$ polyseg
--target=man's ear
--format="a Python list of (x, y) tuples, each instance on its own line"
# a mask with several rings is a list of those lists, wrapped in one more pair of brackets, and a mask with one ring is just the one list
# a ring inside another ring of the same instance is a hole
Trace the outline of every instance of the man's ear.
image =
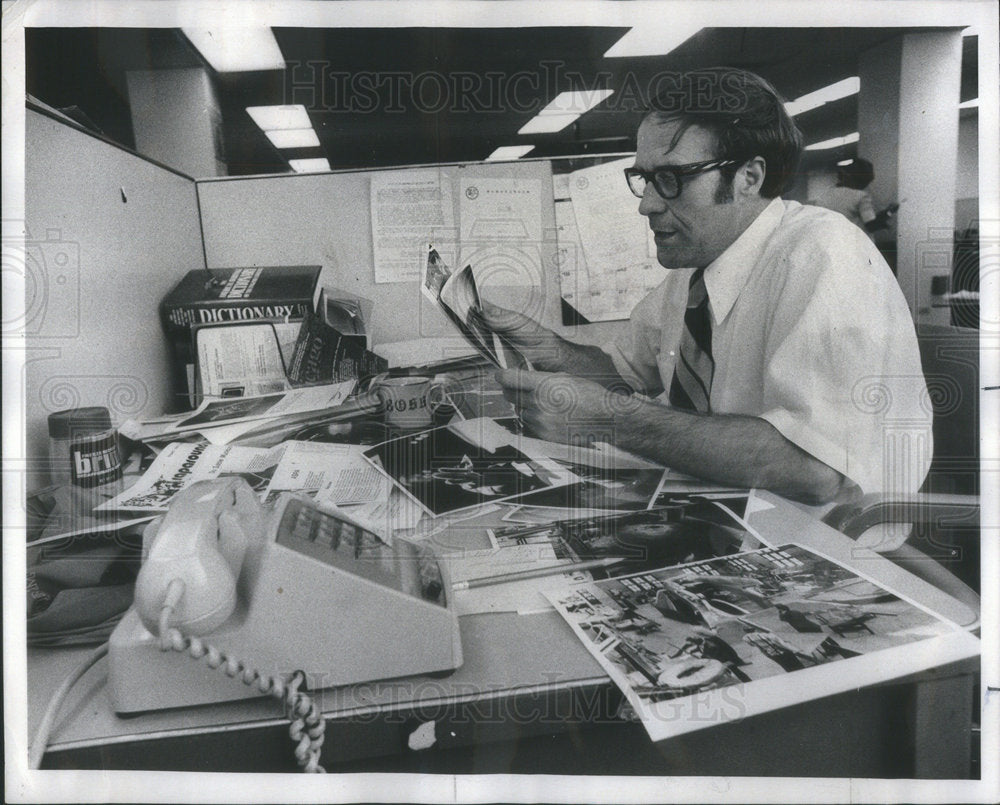
[(735, 193), (747, 196), (759, 196), (762, 185), (766, 175), (766, 163), (762, 157), (756, 156), (745, 163), (739, 170), (735, 178)]

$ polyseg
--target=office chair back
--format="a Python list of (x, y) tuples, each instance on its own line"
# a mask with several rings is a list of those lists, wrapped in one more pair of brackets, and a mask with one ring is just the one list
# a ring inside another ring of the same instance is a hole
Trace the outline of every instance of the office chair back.
[(918, 339), (923, 369), (934, 411), (933, 426), (934, 452), (931, 468), (922, 488), (922, 492), (952, 494), (979, 494), (979, 331), (971, 328), (931, 325), (919, 325)]

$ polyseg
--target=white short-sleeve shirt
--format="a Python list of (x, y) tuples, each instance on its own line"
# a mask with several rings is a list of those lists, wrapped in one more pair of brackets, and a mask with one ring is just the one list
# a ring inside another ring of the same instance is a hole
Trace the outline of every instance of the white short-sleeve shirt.
[[(915, 492), (929, 469), (932, 452), (932, 408), (922, 371), (912, 319), (895, 277), (867, 236), (841, 216), (823, 209), (775, 198), (746, 230), (704, 273), (712, 318), (714, 373), (710, 399), (713, 413), (757, 416), (769, 422), (787, 439), (854, 482), (864, 492)], [(691, 269), (675, 269), (633, 309), (628, 332), (607, 350), (620, 374), (638, 390), (666, 401), (681, 335)]]

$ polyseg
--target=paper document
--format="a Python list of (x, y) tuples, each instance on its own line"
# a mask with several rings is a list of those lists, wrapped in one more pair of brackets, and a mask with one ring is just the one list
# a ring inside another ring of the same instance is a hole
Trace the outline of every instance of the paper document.
[(738, 514), (746, 497), (728, 501), (732, 509), (717, 501), (707, 501), (695, 498), (680, 498), (661, 508), (627, 513), (602, 513), (586, 518), (576, 518), (533, 524), (513, 524), (487, 529), (492, 545), (501, 549), (513, 546), (550, 545), (557, 557), (577, 562), (607, 559), (620, 559), (615, 575), (728, 554), (760, 546), (760, 541)]
[[(563, 271), (575, 270), (577, 276), (561, 275), (561, 282), (573, 289), (575, 307), (592, 322), (627, 318), (635, 304), (663, 280), (666, 271), (658, 264), (651, 231), (645, 219), (637, 213), (638, 200), (628, 191), (622, 171), (633, 164), (632, 157), (611, 162), (575, 171), (570, 178), (570, 194), (577, 233), (583, 249), (582, 259), (571, 264), (568, 259)], [(559, 213), (572, 243), (574, 238), (568, 226), (567, 211)]]
[(340, 505), (372, 502), (387, 497), (389, 482), (364, 457), (364, 448), (360, 445), (302, 441), (286, 441), (284, 453), (274, 471), (266, 491), (265, 503), (272, 502), (282, 491), (297, 491), (315, 493), (316, 502)]
[[(367, 527), (371, 529), (387, 542), (391, 544), (394, 532), (398, 530), (408, 530), (416, 528), (424, 514), (423, 509), (415, 502), (398, 489), (394, 488), (388, 493), (387, 499), (381, 499), (362, 504), (343, 506), (344, 510)], [(380, 491), (385, 491), (384, 480), (378, 487)]]
[(370, 196), (375, 283), (414, 281), (420, 278), (425, 246), (428, 241), (444, 238), (454, 241), (454, 212), (450, 180), (439, 169), (375, 172), (371, 174)]
[(538, 179), (463, 177), (460, 184), (460, 213), (462, 242), (500, 240), (540, 240), (542, 232), (541, 221), (541, 186)]
[(282, 491), (294, 491), (316, 496), (319, 501), (339, 505), (381, 502), (388, 498), (391, 483), (364, 458), (364, 448), (358, 445), (289, 440), (270, 448), (235, 445), (221, 446), (208, 443), (173, 442), (167, 445), (137, 482), (119, 496), (102, 505), (101, 509), (141, 511), (163, 511), (178, 491), (199, 480), (237, 475), (243, 477), (266, 504), (274, 501)]
[(481, 286), (509, 287), (514, 286), (537, 288), (542, 284), (542, 188), (540, 179), (503, 177), (463, 177), (460, 183), (459, 204), (461, 253), (457, 256), (459, 265), (472, 264)]

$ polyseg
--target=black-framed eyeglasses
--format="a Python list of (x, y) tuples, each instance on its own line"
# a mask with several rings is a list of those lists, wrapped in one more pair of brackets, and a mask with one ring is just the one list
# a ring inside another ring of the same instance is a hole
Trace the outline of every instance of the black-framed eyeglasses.
[(682, 177), (695, 175), (740, 163), (738, 160), (712, 160), (702, 162), (673, 166), (665, 166), (648, 172), (631, 166), (623, 170), (630, 190), (636, 197), (642, 198), (648, 183), (652, 182), (655, 190), (665, 200), (677, 198), (682, 190)]

